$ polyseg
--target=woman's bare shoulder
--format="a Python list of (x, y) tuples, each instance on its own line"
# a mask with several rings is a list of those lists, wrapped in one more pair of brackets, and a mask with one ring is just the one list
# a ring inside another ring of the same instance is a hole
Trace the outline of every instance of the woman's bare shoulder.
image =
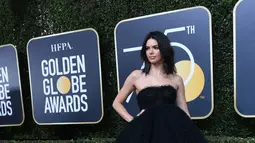
[(180, 85), (184, 84), (183, 83), (183, 78), (179, 75), (178, 74), (174, 74), (173, 76), (172, 74), (172, 79), (174, 80), (175, 84)]
[(142, 70), (133, 70), (130, 74), (130, 75), (133, 79), (137, 79), (141, 77), (143, 73)]

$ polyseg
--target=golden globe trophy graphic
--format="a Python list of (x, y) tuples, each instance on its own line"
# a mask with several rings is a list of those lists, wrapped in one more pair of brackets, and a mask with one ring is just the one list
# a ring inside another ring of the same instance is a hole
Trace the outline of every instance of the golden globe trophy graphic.
[(57, 81), (57, 87), (58, 91), (62, 94), (66, 94), (70, 91), (71, 87), (71, 83), (69, 79), (70, 78), (68, 78), (65, 76), (61, 76)]
[[(154, 14), (123, 20), (118, 23), (115, 28), (115, 40), (116, 62), (116, 66), (118, 89), (120, 89), (129, 73), (138, 68), (143, 69), (144, 65), (140, 58), (140, 51), (142, 47), (141, 43), (143, 42), (144, 38), (149, 32), (157, 30), (162, 32), (169, 37), (171, 43), (168, 43), (175, 49), (175, 65), (177, 70), (177, 74), (180, 75), (183, 79), (185, 87), (185, 94), (192, 120), (193, 119), (204, 119), (210, 116), (213, 111), (213, 76), (212, 43), (212, 39), (211, 16), (210, 12), (207, 8), (200, 6), (188, 8)], [(135, 91), (133, 91), (127, 98), (124, 104), (125, 107), (130, 114), (135, 116), (140, 111), (136, 101)], [(133, 63), (131, 64), (125, 64), (127, 63)]]

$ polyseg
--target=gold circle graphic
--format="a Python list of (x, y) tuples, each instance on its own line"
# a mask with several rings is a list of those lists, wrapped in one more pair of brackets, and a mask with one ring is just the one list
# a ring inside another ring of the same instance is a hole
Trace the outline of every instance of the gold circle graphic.
[[(195, 63), (195, 66), (193, 75), (190, 80), (185, 86), (185, 93), (186, 101), (189, 102), (195, 99), (200, 95), (203, 90), (205, 82), (205, 79), (204, 74), (200, 66)], [(188, 77), (191, 71), (191, 61), (187, 60), (182, 60), (184, 61), (180, 61), (175, 64), (177, 71), (178, 75), (179, 75), (183, 78), (184, 82)]]
[(57, 87), (58, 91), (62, 94), (66, 94), (70, 91), (71, 85), (69, 78), (68, 78), (65, 76), (61, 76), (57, 81)]

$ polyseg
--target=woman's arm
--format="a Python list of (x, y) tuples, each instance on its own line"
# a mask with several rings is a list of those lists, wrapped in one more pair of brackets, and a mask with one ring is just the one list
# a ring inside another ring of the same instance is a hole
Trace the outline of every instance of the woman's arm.
[(118, 93), (114, 100), (112, 105), (115, 110), (122, 118), (128, 122), (129, 122), (134, 119), (133, 118), (127, 111), (124, 107), (123, 104), (123, 103), (126, 99), (130, 93), (136, 89), (135, 86), (135, 82), (137, 75), (139, 71), (140, 70), (135, 70), (129, 75), (125, 81), (123, 86)]
[(178, 87), (177, 88), (177, 98), (176, 103), (177, 101), (177, 106), (179, 106), (185, 113), (186, 111), (186, 113), (190, 118), (190, 116), (187, 105), (185, 95), (185, 89), (182, 77), (178, 76), (176, 76), (176, 82)]

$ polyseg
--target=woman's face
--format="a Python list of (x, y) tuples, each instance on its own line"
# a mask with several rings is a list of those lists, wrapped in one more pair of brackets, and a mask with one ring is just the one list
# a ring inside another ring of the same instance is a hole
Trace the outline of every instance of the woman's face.
[(149, 38), (151, 39), (147, 40), (146, 45), (146, 55), (148, 60), (151, 64), (160, 63), (158, 62), (162, 61), (162, 59), (158, 44), (158, 43), (155, 39)]

